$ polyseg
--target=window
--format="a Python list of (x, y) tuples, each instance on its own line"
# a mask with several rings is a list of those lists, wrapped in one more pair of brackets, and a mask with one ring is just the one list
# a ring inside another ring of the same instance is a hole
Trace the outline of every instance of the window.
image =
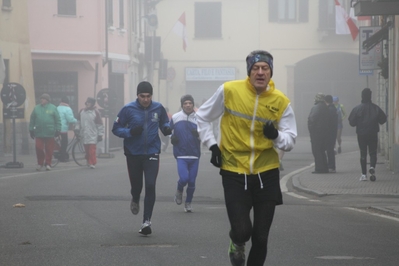
[(221, 25), (221, 2), (195, 2), (195, 38), (222, 38)]
[(130, 15), (131, 23), (131, 31), (136, 34), (138, 26), (137, 28), (138, 20), (137, 22), (139, 16), (137, 10), (139, 10), (140, 9), (136, 6), (138, 5), (137, 0), (131, 0), (131, 11)]
[(106, 0), (107, 2), (107, 15), (108, 27), (113, 26), (113, 0)]
[[(269, 0), (269, 22), (291, 23), (302, 22), (308, 22), (308, 0)], [(329, 1), (324, 0), (328, 3)]]
[(76, 14), (76, 0), (58, 0), (58, 15), (64, 15), (75, 16)]
[[(335, 31), (336, 24), (335, 17), (335, 1), (331, 1), (319, 0), (319, 30), (324, 30)], [(350, 7), (352, 1), (350, 0), (339, 0), (340, 4), (349, 14)]]
[(11, 8), (11, 0), (3, 0), (2, 5), (2, 7), (9, 8)]
[(122, 29), (124, 28), (124, 0), (119, 0), (119, 28)]

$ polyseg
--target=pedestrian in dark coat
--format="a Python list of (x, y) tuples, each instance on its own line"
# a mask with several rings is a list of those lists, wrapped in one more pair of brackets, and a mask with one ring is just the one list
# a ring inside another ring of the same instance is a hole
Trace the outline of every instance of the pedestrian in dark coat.
[(308, 117), (308, 128), (310, 135), (310, 139), (311, 143), (312, 151), (315, 161), (315, 171), (311, 173), (329, 173), (328, 169), (326, 153), (327, 144), (326, 139), (327, 134), (328, 136), (330, 114), (327, 106), (325, 102), (325, 94), (319, 93), (315, 96), (314, 105), (312, 108)]
[(328, 107), (330, 116), (329, 121), (328, 130), (328, 134), (326, 139), (327, 143), (327, 148), (326, 150), (327, 154), (327, 158), (328, 168), (330, 173), (334, 173), (336, 172), (335, 151), (334, 149), (337, 136), (338, 122), (338, 115), (337, 110), (334, 104), (333, 103), (333, 97), (330, 95), (326, 95), (325, 100), (326, 103)]
[(360, 161), (362, 173), (359, 181), (366, 181), (367, 179), (366, 169), (367, 159), (367, 148), (370, 156), (370, 167), (369, 172), (371, 175), (375, 175), (375, 170), (377, 159), (377, 150), (379, 126), (383, 124), (387, 121), (386, 115), (378, 105), (372, 103), (371, 98), (372, 93), (369, 88), (365, 88), (362, 92), (362, 99), (361, 104), (353, 108), (348, 118), (349, 122), (352, 127), (356, 127), (357, 138), (360, 151)]

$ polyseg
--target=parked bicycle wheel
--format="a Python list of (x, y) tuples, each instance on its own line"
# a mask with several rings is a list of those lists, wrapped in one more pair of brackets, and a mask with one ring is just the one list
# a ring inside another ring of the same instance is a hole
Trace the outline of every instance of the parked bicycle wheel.
[(81, 166), (85, 166), (87, 165), (86, 154), (84, 146), (82, 141), (75, 141), (75, 142), (72, 148), (72, 156), (74, 160), (77, 164)]
[(59, 137), (55, 137), (55, 142), (54, 147), (52, 160), (51, 165), (52, 169), (53, 168), (59, 163), (60, 150), (61, 146), (61, 142)]

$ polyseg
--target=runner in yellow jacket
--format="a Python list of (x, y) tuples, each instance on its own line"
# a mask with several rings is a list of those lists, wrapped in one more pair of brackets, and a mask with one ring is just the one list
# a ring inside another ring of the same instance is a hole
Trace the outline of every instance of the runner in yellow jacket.
[[(198, 132), (202, 141), (212, 152), (211, 164), (220, 168), (224, 190), (226, 207), (231, 226), (229, 254), (232, 265), (245, 265), (245, 242), (252, 238), (252, 246), (249, 255), (247, 265), (263, 265), (267, 252), (267, 239), (274, 214), (275, 206), (282, 204), (282, 195), (279, 182), (279, 157), (276, 148), (289, 152), (294, 146), (297, 133), (295, 116), (289, 100), (283, 93), (275, 88), (274, 83), (271, 79), (273, 72), (273, 56), (266, 51), (258, 50), (250, 53), (246, 58), (248, 75), (247, 79), (227, 82), (220, 86), (212, 97), (200, 107), (197, 113)], [(215, 138), (211, 122), (221, 117), (220, 126), (219, 143)], [(254, 221), (252, 222), (249, 215), (252, 208), (254, 212)]]

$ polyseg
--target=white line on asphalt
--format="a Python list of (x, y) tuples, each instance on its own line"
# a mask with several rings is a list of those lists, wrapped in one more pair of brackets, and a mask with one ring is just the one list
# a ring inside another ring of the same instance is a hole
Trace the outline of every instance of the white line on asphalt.
[(313, 166), (314, 164), (312, 163), (311, 165), (298, 169), (284, 176), (280, 181), (280, 184), (281, 190), (284, 194), (284, 192), (288, 192), (287, 186), (286, 185), (289, 179), (293, 176)]
[(399, 222), (399, 218), (394, 217), (382, 214), (374, 213), (367, 211), (363, 210), (350, 207), (345, 207), (345, 209), (351, 210), (359, 212), (364, 213), (371, 215), (377, 216), (379, 217), (388, 219), (393, 220)]
[(30, 176), (35, 175), (48, 173), (55, 172), (67, 171), (68, 170), (81, 168), (83, 167), (70, 167), (72, 168), (64, 169), (60, 169), (54, 170), (54, 168), (50, 171), (37, 171), (29, 173), (20, 174), (8, 176), (2, 177), (0, 177), (0, 180), (13, 178), (15, 177), (19, 177)]

